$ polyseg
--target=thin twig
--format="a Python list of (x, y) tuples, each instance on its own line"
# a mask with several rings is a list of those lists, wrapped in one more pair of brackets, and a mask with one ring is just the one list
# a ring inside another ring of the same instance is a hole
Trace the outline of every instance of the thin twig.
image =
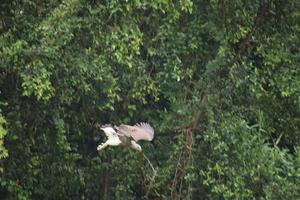
[(143, 157), (147, 160), (151, 168), (152, 169), (154, 174), (156, 174), (157, 171), (156, 171), (151, 162), (146, 155), (142, 152)]
[(177, 163), (175, 171), (174, 176), (172, 183), (171, 193), (171, 197), (173, 197), (173, 193), (175, 189), (177, 182), (178, 171), (180, 167), (181, 158), (183, 153), (183, 151), (181, 151), (179, 158), (177, 162)]
[(142, 152), (143, 157), (146, 159), (150, 166), (153, 171), (153, 175), (150, 179), (150, 184), (146, 193), (144, 197), (146, 198), (144, 199), (148, 199), (148, 194), (149, 196), (150, 191), (152, 188), (155, 181), (156, 175), (157, 175), (157, 171), (153, 166), (151, 162), (146, 155)]

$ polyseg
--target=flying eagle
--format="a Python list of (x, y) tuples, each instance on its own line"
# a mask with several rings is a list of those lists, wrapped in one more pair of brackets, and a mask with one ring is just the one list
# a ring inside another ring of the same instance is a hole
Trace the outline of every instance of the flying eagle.
[(133, 126), (121, 124), (120, 126), (115, 126), (114, 129), (111, 125), (107, 125), (101, 126), (101, 128), (99, 129), (103, 130), (106, 135), (108, 139), (105, 143), (98, 145), (97, 149), (98, 151), (103, 149), (107, 147), (108, 146), (121, 146), (130, 147), (139, 151), (143, 151), (142, 150), (141, 146), (136, 143), (140, 140), (143, 140), (150, 141), (153, 139), (154, 135), (154, 129), (147, 123), (140, 123)]

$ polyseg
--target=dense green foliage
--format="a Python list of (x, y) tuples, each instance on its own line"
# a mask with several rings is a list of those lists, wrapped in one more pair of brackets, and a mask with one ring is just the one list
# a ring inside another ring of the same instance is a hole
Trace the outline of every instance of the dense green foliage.
[[(163, 0), (148, 1), (46, 0), (3, 0), (0, 4), (0, 199), (165, 199), (300, 199), (300, 8), (300, 2), (296, 0), (194, 0), (167, 1)], [(97, 145), (105, 140), (104, 134), (94, 124), (117, 123), (133, 123), (147, 120), (155, 129), (156, 137), (152, 143), (142, 142), (143, 151), (156, 169), (155, 174), (141, 153), (130, 149), (110, 148), (100, 152), (96, 152)]]

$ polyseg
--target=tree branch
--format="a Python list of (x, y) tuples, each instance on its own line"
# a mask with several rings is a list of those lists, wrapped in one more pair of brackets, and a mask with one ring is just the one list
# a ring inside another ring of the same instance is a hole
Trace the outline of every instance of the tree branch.
[(257, 14), (254, 20), (254, 24), (250, 31), (249, 31), (245, 37), (241, 42), (236, 53), (234, 57), (230, 60), (229, 65), (230, 66), (232, 65), (240, 59), (251, 46), (250, 47), (250, 43), (253, 37), (256, 33), (264, 21), (265, 16), (266, 16), (269, 11), (269, 3), (265, 2), (266, 3), (262, 3), (257, 12)]

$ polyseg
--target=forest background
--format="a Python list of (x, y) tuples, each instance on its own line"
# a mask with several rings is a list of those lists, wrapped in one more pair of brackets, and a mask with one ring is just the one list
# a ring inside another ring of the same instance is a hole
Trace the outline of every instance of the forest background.
[[(145, 1), (133, 0), (1, 0), (0, 8), (0, 198), (9, 200), (42, 199), (246, 199), (300, 199), (300, 9), (300, 0), (180, 0), (176, 1), (162, 0)], [(105, 140), (105, 136), (96, 126), (100, 124), (134, 124), (143, 121), (149, 122), (155, 128), (155, 139), (151, 142), (141, 142), (143, 152), (155, 167), (154, 172), (142, 153), (130, 149), (112, 148), (97, 153), (96, 146)]]

